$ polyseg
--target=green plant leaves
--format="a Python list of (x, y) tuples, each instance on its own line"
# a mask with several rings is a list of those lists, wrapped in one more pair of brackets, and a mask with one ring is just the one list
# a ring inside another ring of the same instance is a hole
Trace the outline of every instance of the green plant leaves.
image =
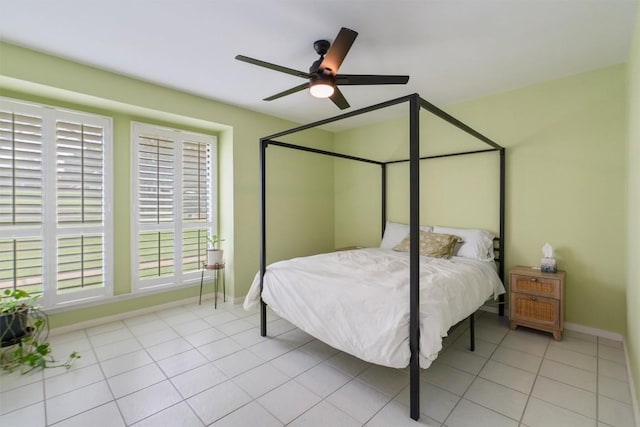
[(0, 315), (9, 317), (0, 326), (7, 327), (13, 326), (13, 319), (19, 317), (24, 319), (20, 324), (19, 334), (10, 328), (6, 333), (0, 331), (1, 344), (7, 347), (0, 352), (0, 369), (11, 372), (19, 368), (23, 375), (37, 368), (60, 367), (70, 368), (73, 361), (81, 356), (76, 352), (72, 352), (64, 363), (57, 363), (51, 355), (51, 347), (47, 341), (48, 333), (47, 315), (34, 303), (38, 296), (31, 296), (28, 292), (18, 289), (7, 289), (3, 293), (0, 303)]

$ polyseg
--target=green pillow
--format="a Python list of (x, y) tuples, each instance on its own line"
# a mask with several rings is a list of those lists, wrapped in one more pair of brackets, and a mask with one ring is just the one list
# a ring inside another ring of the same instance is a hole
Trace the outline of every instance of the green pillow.
[[(461, 240), (458, 236), (452, 235), (420, 231), (420, 237), (419, 250), (421, 255), (431, 257), (448, 259), (452, 256), (456, 243)], [(392, 249), (399, 251), (408, 252), (410, 245), (410, 236), (408, 235)]]

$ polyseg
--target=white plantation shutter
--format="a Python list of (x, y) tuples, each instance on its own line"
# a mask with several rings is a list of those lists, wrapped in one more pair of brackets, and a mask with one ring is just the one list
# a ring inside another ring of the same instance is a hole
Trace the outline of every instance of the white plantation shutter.
[(170, 129), (135, 122), (132, 127), (134, 206), (136, 221), (132, 226), (135, 238), (133, 251), (137, 268), (133, 278), (134, 288), (139, 289), (179, 285), (186, 280), (195, 278), (206, 256), (207, 235), (215, 231), (215, 217), (213, 208), (214, 192), (214, 179), (213, 168), (215, 152), (215, 137)]
[(0, 224), (4, 225), (11, 224), (41, 224), (42, 218), (42, 118), (4, 111), (0, 111)]
[(150, 278), (172, 276), (174, 272), (174, 240), (172, 226), (174, 219), (174, 200), (175, 192), (174, 187), (175, 173), (174, 169), (175, 145), (172, 139), (144, 135), (140, 135), (138, 139), (137, 161), (138, 167), (138, 222), (147, 226), (146, 231), (139, 233), (138, 238), (139, 255), (138, 260), (139, 277), (143, 279)]
[(110, 180), (107, 174), (110, 169), (111, 120), (105, 117), (61, 110), (51, 107), (0, 99), (0, 288), (22, 288), (31, 292), (42, 293), (41, 304), (46, 306), (111, 295), (111, 255)]
[(138, 158), (139, 170), (138, 183), (139, 219), (140, 223), (152, 224), (169, 223), (174, 221), (174, 143), (170, 140), (141, 136), (139, 140)]
[(72, 236), (59, 237), (57, 241), (57, 268), (58, 274), (57, 287), (58, 293), (62, 294), (85, 289), (101, 288), (104, 284), (103, 254), (104, 250), (103, 237), (101, 234), (77, 234)]
[(185, 141), (183, 144), (182, 191), (183, 199), (183, 220), (186, 222), (205, 222), (210, 221), (211, 191), (211, 144)]
[(102, 234), (87, 233), (86, 226), (95, 226), (102, 228), (104, 215), (104, 172), (104, 128), (66, 121), (56, 121), (56, 194), (57, 224), (65, 227), (65, 236), (59, 236), (57, 240), (57, 270), (58, 274), (57, 289), (59, 293), (67, 293), (75, 291), (102, 287), (104, 283), (104, 274), (102, 256), (104, 249)]
[(19, 238), (0, 238), (0, 291), (17, 288), (22, 289), (36, 295), (42, 294), (43, 277), (42, 262), (42, 239), (38, 238), (21, 237)]
[(197, 271), (201, 269), (202, 263), (206, 259), (207, 241), (207, 236), (209, 233), (209, 229), (205, 228), (199, 228), (197, 229), (187, 229), (183, 231), (182, 240), (182, 268), (184, 272)]
[(41, 295), (43, 282), (42, 253), (42, 118), (34, 114), (16, 112), (2, 105), (0, 112), (0, 291), (18, 288)]
[(106, 230), (106, 166), (106, 153), (108, 149), (106, 135), (110, 123), (94, 116), (66, 114), (57, 119), (55, 124), (56, 212), (56, 295), (62, 300), (75, 297), (71, 294), (97, 295), (102, 293), (107, 281), (105, 252), (107, 235)]
[(104, 158), (103, 129), (99, 127), (63, 121), (58, 121), (56, 125), (57, 195), (57, 223), (78, 224), (99, 224), (103, 223), (104, 209), (103, 201), (104, 195)]
[(158, 231), (156, 232), (143, 232), (139, 234), (139, 270), (141, 278), (164, 277), (174, 275), (174, 243), (173, 232), (169, 231)]
[(182, 201), (184, 228), (183, 235), (183, 253), (182, 262), (184, 271), (195, 271), (201, 269), (201, 261), (206, 257), (207, 241), (207, 235), (212, 223), (212, 165), (211, 161), (212, 155), (212, 144), (204, 142), (183, 141), (182, 170)]

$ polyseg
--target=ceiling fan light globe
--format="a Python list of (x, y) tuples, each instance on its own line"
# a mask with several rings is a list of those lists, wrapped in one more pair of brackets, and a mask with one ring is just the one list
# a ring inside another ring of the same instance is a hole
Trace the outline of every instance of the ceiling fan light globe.
[(334, 86), (327, 83), (320, 82), (311, 85), (309, 89), (312, 96), (319, 98), (327, 98), (333, 95), (334, 91)]

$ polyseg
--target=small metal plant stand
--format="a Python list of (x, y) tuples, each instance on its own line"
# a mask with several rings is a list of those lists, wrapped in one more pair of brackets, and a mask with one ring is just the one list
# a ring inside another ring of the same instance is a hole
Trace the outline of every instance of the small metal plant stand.
[(223, 292), (223, 302), (226, 302), (225, 275), (224, 272), (225, 266), (224, 260), (222, 263), (212, 264), (214, 265), (209, 265), (203, 261), (202, 268), (199, 301), (199, 305), (201, 305), (203, 285), (204, 274), (206, 270), (214, 270), (214, 309), (217, 309), (217, 303), (218, 293), (220, 278), (221, 277)]

